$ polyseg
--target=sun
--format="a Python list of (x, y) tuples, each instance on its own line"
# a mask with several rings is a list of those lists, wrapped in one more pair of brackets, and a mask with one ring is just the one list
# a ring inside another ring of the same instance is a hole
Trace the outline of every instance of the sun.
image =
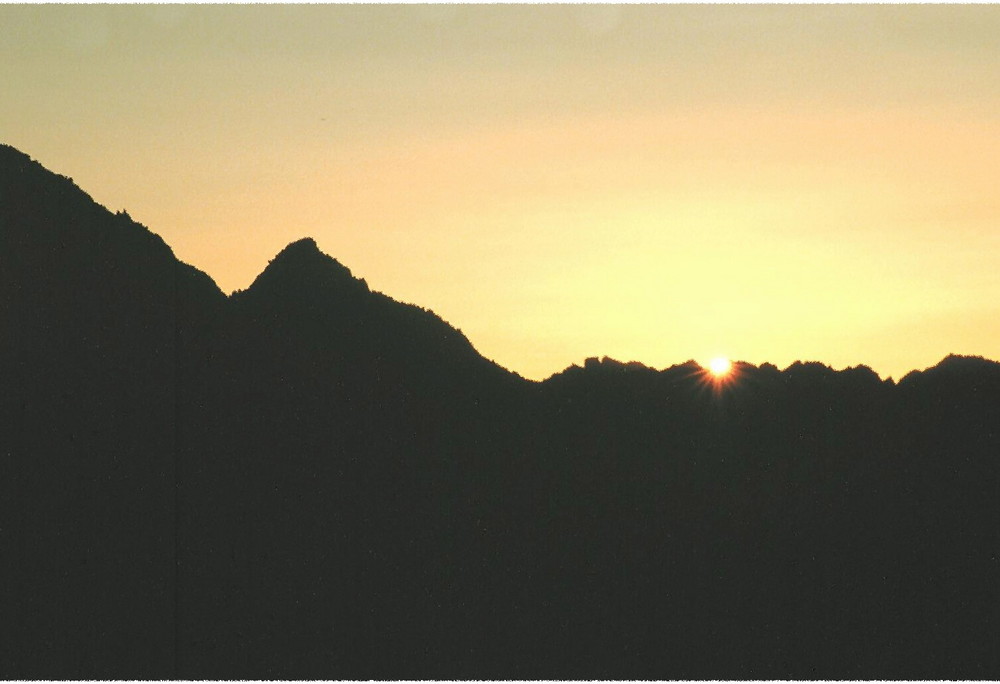
[(722, 357), (716, 357), (711, 360), (708, 365), (709, 371), (717, 378), (722, 378), (728, 375), (732, 369), (732, 363), (728, 358)]

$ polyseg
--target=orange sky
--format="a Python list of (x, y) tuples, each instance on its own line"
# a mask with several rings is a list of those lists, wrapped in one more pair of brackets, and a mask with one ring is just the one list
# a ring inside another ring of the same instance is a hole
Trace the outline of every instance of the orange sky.
[(6, 141), (73, 180), (111, 210), (123, 209), (166, 239), (180, 258), (209, 273), (225, 291), (244, 288), (283, 245), (307, 234), (376, 289), (433, 310), (464, 331), (483, 354), (528, 377), (541, 378), (595, 354), (660, 366), (723, 355), (756, 363), (819, 360), (837, 367), (864, 363), (894, 378), (953, 353), (1000, 355), (1000, 6), (12, 6), (0, 6), (0, 133)]

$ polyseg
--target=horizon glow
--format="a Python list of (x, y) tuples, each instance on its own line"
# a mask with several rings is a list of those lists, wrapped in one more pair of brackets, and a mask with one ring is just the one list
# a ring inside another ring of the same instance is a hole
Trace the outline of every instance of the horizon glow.
[(210, 274), (225, 292), (245, 288), (283, 246), (307, 235), (376, 290), (432, 310), (465, 333), (483, 355), (531, 379), (542, 379), (588, 357), (601, 355), (663, 368), (725, 349), (729, 358), (784, 367), (799, 359), (840, 367), (868, 365), (885, 378), (931, 366), (950, 353), (1000, 358), (1000, 115), (1000, 7), (987, 5), (723, 6), (351, 6), (47, 6), (0, 6), (1, 139), (67, 177), (112, 211), (122, 209), (165, 239), (179, 258)]

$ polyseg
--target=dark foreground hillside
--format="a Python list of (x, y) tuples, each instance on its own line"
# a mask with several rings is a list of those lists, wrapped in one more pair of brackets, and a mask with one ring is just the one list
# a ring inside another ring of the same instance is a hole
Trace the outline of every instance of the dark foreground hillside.
[(177, 261), (161, 239), (127, 217), (98, 207), (82, 190), (9, 147), (0, 146), (0, 636), (0, 677), (66, 679), (675, 678), (918, 679), (1000, 678), (1000, 364), (979, 358), (950, 357), (895, 384), (862, 367), (837, 372), (819, 364), (737, 366), (734, 380), (720, 386), (691, 362), (661, 371), (596, 358), (541, 383), (528, 382), (482, 358), (463, 335), (432, 313), (376, 293), (308, 239), (288, 245), (247, 290), (226, 297), (205, 274)]

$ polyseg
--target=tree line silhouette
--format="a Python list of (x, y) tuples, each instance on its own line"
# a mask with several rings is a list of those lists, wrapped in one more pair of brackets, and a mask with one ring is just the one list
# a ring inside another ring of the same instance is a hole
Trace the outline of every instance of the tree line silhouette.
[(0, 616), (0, 676), (7, 678), (583, 679), (588, 678), (994, 679), (998, 676), (1000, 364), (982, 358), (950, 356), (932, 368), (886, 382), (865, 366), (837, 372), (819, 363), (735, 365), (733, 381), (718, 387), (693, 361), (662, 370), (596, 358), (535, 384), (481, 357), (465, 337), (433, 313), (378, 294), (306, 238), (283, 249), (247, 290), (227, 296), (202, 272), (178, 261), (164, 241), (123, 213), (111, 214), (74, 185), (9, 146), (0, 146)]

